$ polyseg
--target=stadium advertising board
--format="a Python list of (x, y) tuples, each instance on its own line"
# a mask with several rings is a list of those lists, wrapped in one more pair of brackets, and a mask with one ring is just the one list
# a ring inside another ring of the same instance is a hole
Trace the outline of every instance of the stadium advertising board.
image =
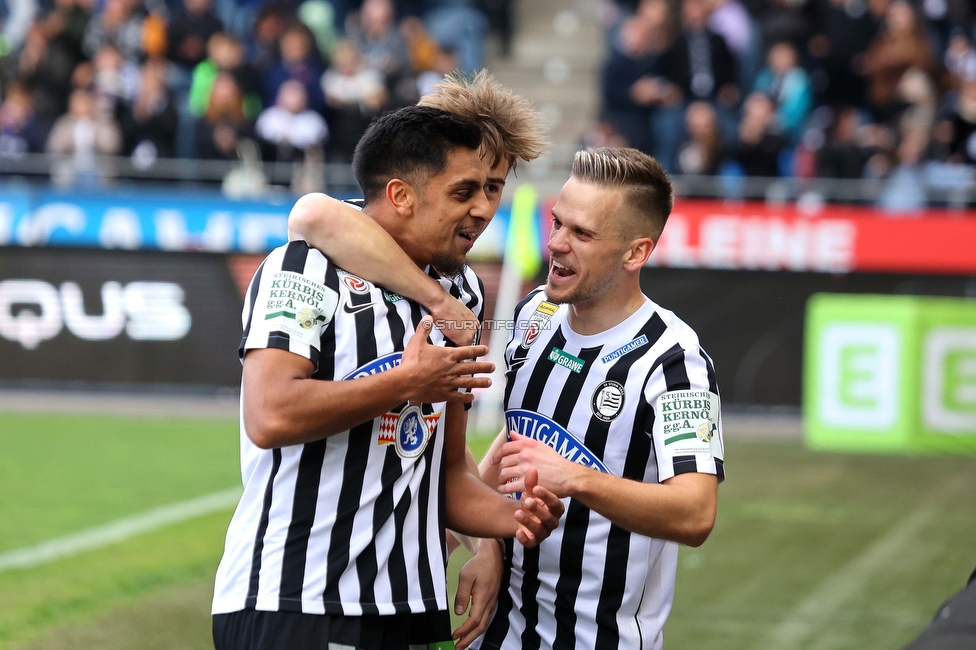
[(976, 453), (976, 300), (904, 296), (838, 295), (818, 294), (809, 301), (804, 369), (804, 416), (808, 441), (813, 447), (825, 449), (901, 451), (947, 451)]
[(681, 200), (677, 202), (657, 248), (650, 258), (649, 265), (670, 267), (786, 271), (912, 273), (966, 275), (976, 274), (976, 213), (930, 210), (918, 215), (892, 216), (876, 209), (851, 206), (823, 206), (813, 215), (793, 205), (775, 206), (757, 202), (726, 203), (714, 201)]
[(0, 381), (24, 383), (39, 382), (108, 382), (203, 385), (237, 387), (241, 379), (237, 351), (241, 333), (241, 296), (227, 255), (9, 247), (0, 249)]
[(294, 202), (293, 196), (282, 202), (229, 201), (217, 193), (192, 194), (182, 191), (177, 195), (157, 191), (103, 194), (60, 193), (51, 191), (39, 192), (4, 189), (0, 204), (0, 245), (93, 247), (111, 249), (154, 249), (170, 251), (247, 252), (267, 252), (287, 241), (287, 216)]

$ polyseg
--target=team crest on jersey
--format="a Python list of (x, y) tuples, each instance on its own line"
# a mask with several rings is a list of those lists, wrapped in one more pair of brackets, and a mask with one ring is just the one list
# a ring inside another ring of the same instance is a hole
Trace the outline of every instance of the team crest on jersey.
[(352, 292), (361, 295), (365, 295), (369, 293), (371, 286), (368, 282), (356, 276), (343, 271), (341, 274), (343, 284)]
[[(397, 437), (398, 425), (402, 412), (400, 409), (396, 409), (381, 416), (377, 441), (377, 446), (383, 446), (397, 443)], [(431, 434), (435, 431), (442, 412), (427, 412), (433, 410), (431, 405), (424, 403), (421, 407), (423, 421)]]
[(396, 422), (394, 435), (396, 440), (396, 452), (401, 458), (408, 459), (416, 458), (422, 454), (430, 437), (430, 429), (423, 416), (422, 409), (417, 405), (410, 405), (401, 412)]
[(538, 305), (528, 321), (522, 342), (522, 347), (529, 348), (538, 338), (544, 329), (548, 329), (548, 325), (552, 317), (558, 309), (558, 305), (544, 301)]
[(623, 408), (625, 399), (624, 387), (619, 382), (607, 380), (601, 383), (594, 392), (592, 397), (591, 406), (593, 414), (599, 419), (605, 422), (610, 422), (619, 416)]

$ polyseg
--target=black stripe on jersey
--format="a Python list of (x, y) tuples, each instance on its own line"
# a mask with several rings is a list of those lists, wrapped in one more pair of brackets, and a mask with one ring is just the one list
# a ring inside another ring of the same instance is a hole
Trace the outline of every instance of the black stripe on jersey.
[(260, 264), (251, 281), (249, 300), (250, 310), (248, 316), (247, 322), (244, 328), (239, 350), (239, 357), (243, 358), (245, 349), (244, 347), (249, 334), (255, 305), (260, 285), (262, 275), (266, 259)]
[(685, 365), (685, 352), (676, 343), (663, 357), (662, 361), (663, 371), (668, 392), (682, 390), (690, 390), (690, 382)]
[(245, 608), (255, 609), (259, 586), (259, 581), (264, 545), (264, 539), (269, 523), (273, 494), (273, 486), (275, 478), (281, 464), (281, 450), (276, 448), (272, 450), (272, 466), (265, 491), (261, 515), (256, 533), (252, 556), (252, 560), (248, 593), (245, 602)]
[[(612, 523), (608, 535), (603, 581), (595, 617), (597, 624), (596, 648), (617, 648), (620, 642), (616, 614), (622, 604), (626, 585), (626, 574), (631, 532)], [(649, 345), (629, 352), (618, 359), (607, 373), (606, 378), (626, 386), (628, 376), (634, 364), (646, 354), (667, 330), (667, 326), (655, 312), (645, 323), (638, 334), (648, 337)], [(623, 477), (641, 481), (652, 450), (651, 439), (643, 433), (639, 424), (641, 418), (636, 418), (631, 433), (623, 471)], [(587, 430), (586, 445), (590, 450), (602, 457), (605, 452), (609, 425), (593, 417)], [(567, 631), (571, 634), (575, 631), (571, 628)]]
[(675, 476), (685, 473), (695, 473), (698, 471), (697, 462), (695, 456), (675, 456), (673, 459), (673, 468)]
[(705, 361), (709, 387), (709, 391), (719, 396), (719, 390), (713, 363), (712, 359), (708, 356), (702, 348), (699, 348), (699, 353)]
[[(376, 535), (394, 513), (393, 485), (401, 474), (401, 462), (393, 445), (387, 445), (385, 458), (381, 474), (381, 492), (373, 507), (372, 526), (372, 535), (370, 541), (357, 558), (356, 566), (360, 585), (360, 600), (364, 615), (378, 615), (379, 611), (374, 603), (375, 599), (374, 588), (378, 571), (378, 562), (376, 550)], [(396, 594), (406, 595), (407, 590), (405, 565), (401, 551), (398, 564), (399, 575), (394, 574), (393, 562), (397, 555), (395, 550), (391, 557), (391, 577), (393, 581), (391, 586), (395, 601), (404, 602), (409, 598), (397, 599)], [(405, 503), (409, 508), (410, 498), (408, 490), (396, 510)], [(407, 515), (405, 509), (402, 513), (402, 519)]]
[[(342, 613), (339, 580), (348, 566), (354, 521), (359, 508), (370, 450), (373, 440), (372, 432), (374, 421), (371, 420), (351, 428), (348, 435), (347, 449), (343, 466), (343, 478), (336, 510), (336, 518), (330, 535), (326, 582), (323, 598), (326, 613)], [(377, 348), (374, 333), (374, 319), (373, 310), (365, 309), (354, 314), (357, 345), (357, 368), (377, 358)], [(354, 306), (371, 302), (371, 296), (350, 293), (350, 301)], [(363, 602), (372, 597), (373, 591), (372, 584), (363, 585), (361, 580), (360, 586)], [(357, 560), (357, 567), (363, 562), (370, 562), (365, 554)], [(372, 563), (377, 562), (373, 554)]]
[[(279, 611), (302, 611), (301, 601), (306, 569), (308, 545), (317, 507), (322, 467), (328, 439), (323, 439), (303, 446), (296, 480), (291, 519), (283, 550)], [(320, 339), (321, 362), (312, 378), (322, 380), (333, 380), (336, 340), (334, 327), (327, 326)], [(324, 284), (339, 294), (339, 279), (334, 267), (328, 264)]]
[[(583, 556), (590, 513), (590, 509), (581, 502), (571, 498), (562, 526), (564, 531), (559, 554), (559, 576), (557, 580), (555, 605), (556, 633), (552, 649), (571, 650), (575, 647), (575, 627), (577, 620), (575, 609), (577, 595), (582, 579)], [(552, 416), (557, 423), (568, 423), (578, 402), (588, 402), (587, 398), (581, 395), (584, 383), (595, 362), (601, 355), (602, 347), (583, 348), (577, 356), (585, 362), (580, 374), (570, 373), (563, 387)], [(596, 456), (602, 458), (605, 446), (606, 432), (602, 434), (603, 444), (596, 449), (589, 446), (592, 442), (589, 430), (593, 429), (591, 417), (591, 423), (583, 442)], [(597, 420), (605, 428), (610, 424)], [(537, 619), (531, 627), (537, 627)], [(538, 641), (533, 647), (538, 648)], [(537, 605), (535, 612), (537, 618)]]
[(484, 296), (484, 288), (483, 283), (479, 277), (475, 275), (478, 281), (478, 290), (475, 290), (468, 281), (466, 275), (463, 271), (457, 275), (464, 291), (469, 296), (469, 300), (465, 304), (466, 307), (478, 316), (479, 321), (484, 318), (483, 307), (480, 312), (476, 310), (481, 302), (480, 296)]
[(306, 242), (299, 240), (288, 242), (283, 258), (281, 267), (282, 271), (292, 272), (300, 274), (304, 274), (307, 257), (310, 249)]
[(725, 479), (724, 460), (716, 458), (714, 459), (716, 466), (716, 472), (718, 477), (720, 481)]

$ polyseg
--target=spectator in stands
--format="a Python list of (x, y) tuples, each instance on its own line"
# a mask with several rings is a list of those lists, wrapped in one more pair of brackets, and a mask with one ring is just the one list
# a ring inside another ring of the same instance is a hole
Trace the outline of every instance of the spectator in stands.
[(166, 63), (160, 60), (149, 60), (143, 64), (140, 72), (138, 92), (133, 102), (124, 106), (120, 113), (120, 124), (123, 136), (123, 153), (130, 155), (137, 166), (148, 167), (158, 158), (173, 158), (178, 116), (172, 96), (166, 84)]
[(121, 151), (122, 139), (120, 130), (113, 116), (103, 111), (98, 111), (94, 95), (86, 89), (76, 89), (71, 93), (68, 113), (60, 117), (54, 124), (49, 136), (46, 147), (47, 152), (54, 154), (71, 155), (79, 166), (90, 172), (94, 163), (94, 157), (116, 155)]
[(864, 70), (868, 83), (867, 96), (869, 106), (879, 121), (890, 120), (901, 108), (897, 102), (897, 88), (904, 73), (911, 68), (917, 68), (931, 75), (937, 72), (937, 64), (924, 31), (913, 8), (907, 0), (893, 0), (888, 7), (883, 29), (871, 43), (865, 55)]
[(478, 8), (476, 0), (427, 0), (424, 21), (429, 32), (442, 47), (451, 49), (457, 53), (460, 69), (466, 72), (473, 72), (483, 68), (485, 41), (488, 29), (488, 21), (483, 12)]
[(762, 63), (763, 48), (759, 25), (739, 0), (711, 0), (711, 9), (707, 25), (710, 30), (723, 37), (729, 50), (733, 53), (737, 62), (737, 84), (741, 93), (746, 94), (751, 91)]
[(280, 162), (294, 162), (304, 160), (306, 151), (314, 147), (321, 147), (328, 137), (328, 128), (323, 117), (307, 107), (307, 96), (303, 85), (298, 80), (288, 80), (280, 87), (276, 104), (263, 110), (256, 122), (255, 131), (261, 143), (263, 159)]
[(0, 106), (0, 157), (17, 158), (29, 153), (40, 153), (44, 151), (49, 125), (36, 115), (29, 91), (20, 82), (7, 86), (3, 102)]
[(18, 60), (19, 77), (30, 90), (34, 107), (40, 117), (48, 122), (52, 122), (65, 112), (71, 87), (71, 80), (74, 69), (74, 60), (63, 51), (51, 48), (42, 26), (34, 25), (28, 32)]
[(86, 58), (82, 46), (85, 30), (92, 14), (88, 0), (56, 0), (54, 9), (37, 23), (42, 29), (49, 42), (49, 50), (57, 53), (53, 56), (62, 57), (71, 61), (72, 69)]
[(626, 145), (650, 153), (654, 150), (651, 132), (651, 110), (661, 102), (662, 84), (653, 74), (658, 59), (671, 40), (669, 25), (669, 8), (666, 0), (643, 0), (635, 15), (624, 20), (618, 29), (611, 34), (609, 55), (603, 69), (601, 83), (602, 94), (601, 119), (612, 130), (624, 138)]
[(901, 141), (897, 149), (897, 165), (886, 180), (885, 186), (879, 199), (879, 206), (891, 213), (904, 212), (912, 212), (924, 209), (927, 203), (926, 184), (920, 164), (928, 143), (928, 133), (918, 128), (908, 127), (903, 132)]
[(274, 105), (280, 86), (287, 80), (297, 80), (305, 86), (310, 108), (320, 112), (326, 108), (321, 87), (323, 67), (311, 33), (302, 23), (294, 22), (289, 25), (282, 34), (280, 42), (280, 58), (264, 75), (263, 105), (267, 106)]
[(864, 55), (870, 42), (876, 33), (878, 26), (872, 14), (866, 11), (865, 0), (826, 0), (816, 4), (819, 11), (815, 33), (809, 40), (808, 49), (814, 60), (815, 72), (820, 79), (819, 97), (824, 103), (861, 105), (864, 100), (865, 83), (862, 73)]
[(761, 10), (757, 13), (762, 37), (762, 43), (766, 44), (784, 41), (790, 41), (798, 48), (805, 47), (812, 33), (815, 25), (817, 0), (767, 0), (761, 3)]
[(233, 75), (244, 93), (244, 114), (249, 119), (255, 119), (260, 112), (262, 105), (260, 93), (262, 81), (260, 74), (254, 67), (244, 61), (244, 48), (238, 40), (229, 34), (219, 32), (211, 36), (207, 44), (208, 57), (194, 68), (189, 95), (189, 109), (194, 116), (200, 117), (206, 112), (214, 80), (220, 72), (226, 72)]
[(416, 83), (417, 93), (416, 91), (417, 101), (421, 97), (436, 91), (436, 85), (444, 80), (448, 74), (457, 69), (458, 65), (455, 53), (449, 49), (439, 48), (431, 69), (423, 71), (417, 76)]
[(754, 92), (748, 96), (743, 105), (743, 116), (738, 129), (738, 142), (728, 150), (727, 158), (741, 166), (741, 170), (746, 176), (775, 177), (780, 175), (780, 157), (786, 146), (786, 141), (780, 133), (775, 114), (775, 106), (771, 98), (761, 92)]
[(100, 109), (113, 114), (117, 114), (117, 110), (124, 104), (133, 100), (135, 96), (139, 85), (140, 71), (137, 63), (124, 59), (114, 45), (109, 43), (102, 46), (96, 54), (92, 62), (92, 86)]
[(245, 41), (246, 48), (245, 57), (246, 61), (262, 73), (266, 73), (277, 62), (278, 54), (278, 45), (285, 28), (285, 11), (282, 5), (275, 3), (271, 3), (260, 9), (256, 17), (251, 37)]
[(207, 43), (213, 35), (224, 30), (222, 22), (214, 13), (211, 0), (183, 0), (184, 9), (170, 21), (168, 32), (168, 58), (189, 73), (207, 57)]
[(784, 135), (792, 142), (797, 143), (804, 123), (811, 109), (813, 99), (808, 74), (799, 66), (797, 51), (789, 41), (782, 41), (771, 45), (767, 58), (767, 67), (762, 70), (756, 80), (755, 90), (770, 96), (776, 104), (777, 115)]
[(684, 133), (684, 108), (688, 102), (699, 100), (715, 103), (722, 126), (731, 130), (735, 122), (734, 109), (741, 96), (736, 86), (736, 72), (735, 61), (723, 38), (708, 29), (709, 7), (706, 0), (685, 0), (682, 4), (682, 32), (661, 56), (656, 65), (657, 74), (667, 82), (660, 93), (661, 105), (652, 118), (656, 157), (668, 169), (673, 169), (676, 147)]
[(866, 144), (861, 136), (862, 121), (859, 110), (851, 105), (839, 108), (836, 117), (827, 132), (826, 141), (817, 153), (817, 176), (825, 178), (855, 179), (863, 177), (865, 165), (873, 154), (872, 149)]
[(965, 79), (957, 93), (953, 94), (935, 131), (936, 137), (943, 141), (947, 146), (949, 155), (948, 160), (955, 163), (976, 164), (976, 79)]
[(959, 31), (951, 36), (945, 55), (945, 65), (949, 72), (956, 76), (956, 80), (969, 79), (976, 79), (976, 51), (973, 47), (972, 43), (964, 32)]
[(716, 175), (722, 160), (723, 140), (715, 109), (708, 102), (697, 101), (690, 104), (686, 112), (686, 131), (688, 136), (679, 148), (676, 164), (676, 172), (683, 174)]
[(332, 65), (323, 75), (322, 84), (331, 117), (331, 137), (328, 150), (330, 159), (334, 161), (350, 162), (356, 144), (370, 122), (386, 105), (387, 95), (382, 75), (379, 71), (364, 66), (356, 47), (351, 41), (345, 40), (338, 44), (334, 54)]
[(411, 67), (405, 39), (395, 25), (395, 9), (391, 0), (365, 0), (359, 13), (358, 20), (350, 25), (350, 36), (357, 46), (366, 67), (380, 72), (386, 76), (387, 82), (391, 84), (399, 77), (410, 72)]
[(87, 57), (91, 58), (106, 44), (113, 44), (125, 59), (138, 62), (143, 53), (142, 43), (143, 17), (133, 12), (133, 0), (106, 0), (101, 13), (96, 13), (87, 24), (83, 40), (83, 51)]
[(240, 140), (254, 137), (252, 124), (245, 116), (243, 110), (243, 93), (233, 76), (228, 73), (221, 73), (215, 78), (207, 110), (203, 118), (199, 120), (196, 126), (195, 151), (197, 158), (232, 160), (237, 159), (237, 147)]

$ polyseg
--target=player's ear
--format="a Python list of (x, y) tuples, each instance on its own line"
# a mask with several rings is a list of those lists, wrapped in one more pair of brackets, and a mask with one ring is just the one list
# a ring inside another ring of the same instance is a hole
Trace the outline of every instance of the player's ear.
[(413, 214), (417, 204), (417, 194), (413, 187), (408, 183), (401, 179), (394, 178), (389, 181), (386, 187), (386, 195), (389, 202), (395, 208), (397, 212), (404, 216), (409, 216)]
[(639, 271), (646, 263), (656, 244), (649, 238), (645, 237), (632, 241), (625, 254), (624, 265), (624, 269), (628, 271)]

